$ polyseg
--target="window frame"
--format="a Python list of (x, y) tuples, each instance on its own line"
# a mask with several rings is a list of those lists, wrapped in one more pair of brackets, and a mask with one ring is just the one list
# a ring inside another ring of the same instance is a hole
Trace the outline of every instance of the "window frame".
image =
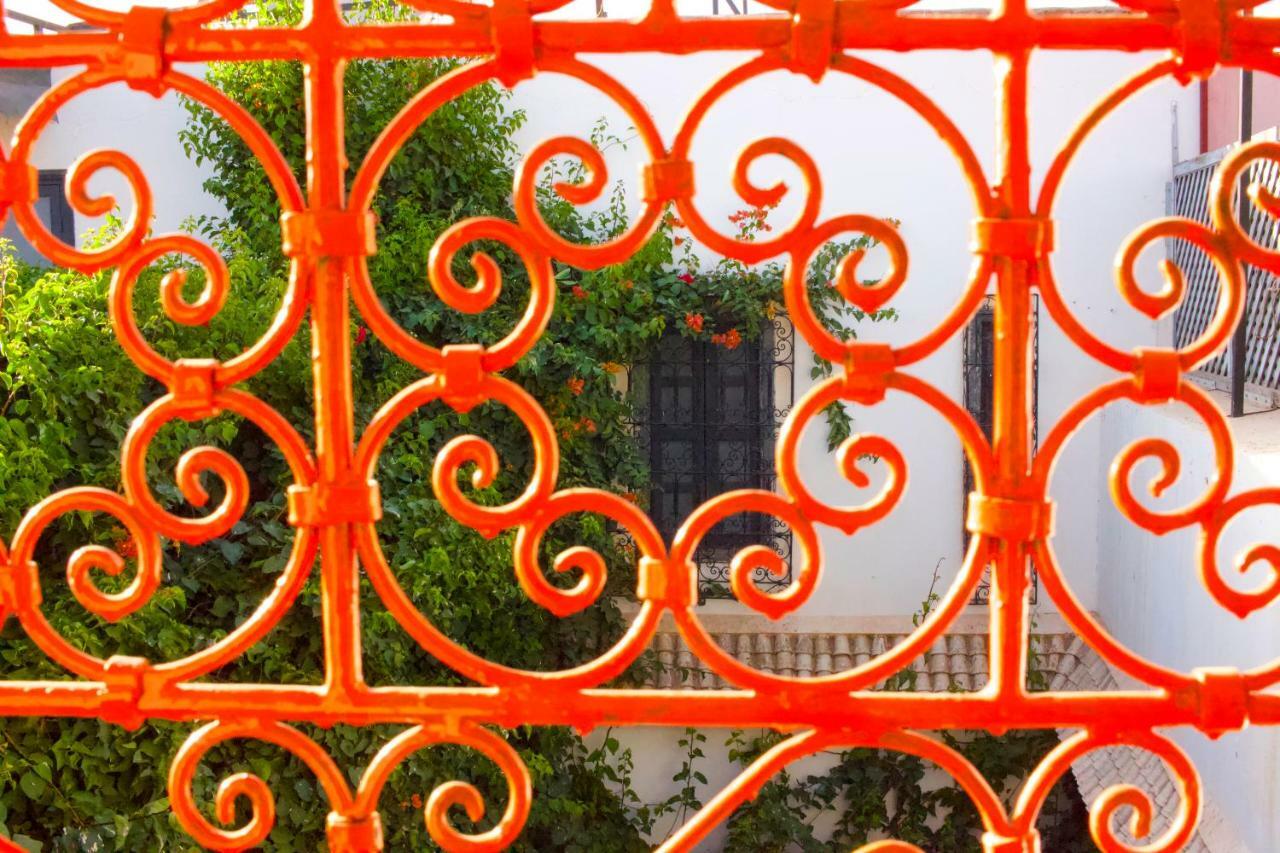
[[(656, 410), (657, 390), (665, 369), (683, 363), (660, 358), (674, 348), (657, 345), (652, 359), (632, 365), (626, 378), (633, 405), (633, 427), (650, 471), (649, 512), (663, 537), (669, 539), (687, 517), (678, 500), (668, 519), (661, 490), (667, 466), (662, 456), (663, 441), (688, 441), (692, 446), (690, 476), (694, 478), (691, 509), (730, 489), (728, 482), (734, 474), (719, 471), (714, 457), (718, 442), (739, 440), (746, 446), (741, 478), (746, 481), (730, 488), (775, 489), (777, 480), (773, 452), (778, 433), (794, 402), (794, 330), (790, 321), (780, 314), (767, 324), (759, 339), (739, 345), (753, 355), (744, 362), (716, 367), (716, 358), (734, 352), (708, 340), (683, 336), (682, 358), (689, 358), (693, 390), (688, 422), (669, 423), (667, 414)], [(699, 604), (710, 599), (733, 598), (729, 583), (731, 559), (739, 550), (754, 543), (770, 546), (782, 557), (788, 571), (781, 578), (757, 569), (751, 580), (763, 591), (775, 591), (791, 584), (791, 530), (773, 517), (753, 514), (734, 532), (711, 530), (693, 556), (698, 569)], [(746, 417), (740, 425), (715, 425), (713, 384), (728, 370), (746, 365), (756, 378), (746, 383)], [(730, 518), (716, 527), (736, 523)]]
[(37, 181), (39, 198), (48, 198), (50, 202), (50, 221), (48, 225), (51, 233), (60, 240), (72, 246), (76, 244), (74, 214), (65, 193), (66, 169), (39, 170)]
[[(982, 401), (988, 408), (987, 412), (975, 411), (971, 403), (974, 371), (986, 368), (990, 386), (993, 392), (994, 366), (994, 328), (995, 294), (988, 293), (963, 329), (961, 341), (961, 404), (990, 441), (994, 421), (993, 396), (990, 390), (984, 395), (979, 391)], [(1040, 301), (1038, 294), (1032, 294), (1030, 334), (1031, 418), (1031, 443), (1033, 448), (1038, 447)], [(967, 457), (962, 450), (962, 511), (961, 515), (962, 553), (967, 552), (971, 535), (965, 523), (967, 517), (969, 496), (975, 487), (972, 468)], [(990, 571), (988, 567), (968, 603), (985, 607), (989, 602), (990, 590)], [(1033, 565), (1028, 602), (1033, 605), (1038, 604), (1038, 577)], [(985, 346), (978, 341), (977, 336), (981, 331), (990, 335)], [(972, 353), (981, 347), (982, 351), (977, 362), (972, 359)]]
[[(65, 192), (66, 169), (45, 169), (37, 172), (37, 200), (47, 200), (49, 207), (49, 219), (44, 224), (52, 236), (69, 246), (76, 246), (75, 217)], [(10, 217), (5, 224), (5, 237), (13, 241), (16, 254), (26, 262), (38, 265), (47, 265), (51, 262), (34, 246), (18, 228), (14, 219)]]

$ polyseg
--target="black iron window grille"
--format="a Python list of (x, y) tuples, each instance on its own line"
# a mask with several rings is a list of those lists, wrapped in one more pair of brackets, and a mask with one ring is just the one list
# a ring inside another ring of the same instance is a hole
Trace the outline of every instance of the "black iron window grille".
[[(649, 361), (632, 366), (627, 381), (634, 409), (636, 433), (648, 461), (650, 477), (649, 511), (662, 535), (669, 539), (694, 509), (713, 496), (740, 488), (774, 489), (774, 446), (779, 426), (791, 408), (794, 395), (794, 333), (789, 321), (779, 316), (767, 327), (759, 339), (731, 346), (668, 332)], [(699, 586), (701, 599), (733, 597), (729, 587), (730, 560), (744, 547), (758, 544), (773, 548), (790, 567), (791, 541), (789, 530), (768, 515), (744, 514), (725, 519), (704, 539), (695, 556), (699, 570)], [(790, 584), (790, 570), (780, 578), (761, 569), (753, 579), (765, 591)]]
[[(994, 420), (993, 400), (994, 341), (994, 296), (987, 296), (963, 333), (962, 350), (963, 404), (988, 439), (992, 438), (992, 427)], [(1038, 326), (1039, 306), (1038, 297), (1033, 295), (1032, 309), (1031, 424), (1033, 446), (1038, 442)], [(984, 606), (989, 602), (990, 581), (988, 568), (975, 591), (971, 603)], [(973, 473), (966, 457), (963, 464), (963, 507), (967, 513), (968, 496), (974, 489)], [(1031, 603), (1036, 604), (1038, 596), (1038, 581), (1033, 567), (1031, 578)], [(969, 541), (969, 531), (964, 527), (962, 515), (962, 526), (965, 548)]]
[[(50, 232), (62, 242), (72, 246), (77, 245), (74, 224), (74, 214), (65, 195), (65, 170), (39, 170), (37, 178), (37, 199), (35, 203), (36, 215)], [(9, 217), (4, 226), (2, 236), (13, 243), (15, 254), (27, 263), (44, 266), (48, 264), (48, 260), (27, 241), (18, 228), (13, 217)]]

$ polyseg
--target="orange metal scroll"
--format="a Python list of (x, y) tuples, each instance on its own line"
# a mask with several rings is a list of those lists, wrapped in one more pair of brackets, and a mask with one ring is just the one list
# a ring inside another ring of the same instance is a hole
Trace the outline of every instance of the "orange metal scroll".
[[(1201, 807), (1197, 774), (1184, 754), (1156, 730), (1189, 725), (1211, 734), (1280, 722), (1280, 659), (1252, 670), (1173, 671), (1147, 660), (1111, 637), (1074, 596), (1055, 555), (1049, 483), (1064, 443), (1084, 420), (1116, 400), (1189, 406), (1213, 436), (1218, 474), (1194, 503), (1175, 511), (1151, 510), (1134, 494), (1129, 477), (1140, 460), (1159, 461), (1158, 493), (1179, 478), (1179, 453), (1162, 439), (1138, 440), (1115, 459), (1110, 481), (1117, 507), (1145, 530), (1200, 529), (1202, 581), (1217, 601), (1243, 618), (1280, 595), (1280, 548), (1257, 544), (1237, 564), (1267, 563), (1271, 581), (1248, 591), (1225, 582), (1216, 551), (1221, 530), (1246, 508), (1280, 504), (1280, 488), (1232, 493), (1233, 443), (1222, 414), (1185, 374), (1223, 348), (1243, 309), (1243, 262), (1280, 272), (1280, 256), (1253, 243), (1234, 219), (1235, 184), (1251, 160), (1280, 158), (1280, 144), (1250, 144), (1226, 159), (1212, 188), (1212, 226), (1171, 218), (1147, 224), (1118, 249), (1116, 286), (1132, 307), (1157, 318), (1183, 297), (1182, 274), (1167, 266), (1162, 290), (1148, 291), (1134, 277), (1138, 253), (1167, 237), (1190, 241), (1214, 261), (1222, 282), (1216, 316), (1200, 338), (1182, 350), (1119, 350), (1096, 337), (1059, 290), (1052, 263), (1054, 202), (1079, 146), (1106, 115), (1152, 81), (1198, 79), (1221, 64), (1275, 72), (1280, 21), (1253, 18), (1233, 0), (1126, 0), (1115, 13), (1035, 14), (1011, 0), (991, 14), (910, 15), (910, 0), (762, 0), (782, 14), (715, 20), (681, 18), (662, 0), (641, 20), (541, 20), (565, 0), (410, 0), (425, 21), (380, 25), (344, 21), (335, 0), (312, 0), (297, 28), (227, 28), (212, 25), (244, 0), (214, 0), (178, 10), (107, 11), (75, 0), (52, 0), (94, 28), (53, 35), (0, 34), (0, 66), (84, 67), (46, 92), (18, 126), (3, 163), (0, 200), (26, 236), (51, 262), (89, 272), (114, 267), (109, 311), (120, 346), (169, 392), (139, 414), (122, 445), (122, 493), (71, 487), (32, 507), (0, 555), (0, 610), (77, 681), (0, 682), (0, 714), (86, 716), (132, 726), (149, 719), (202, 721), (172, 762), (169, 781), (174, 813), (205, 847), (235, 851), (261, 844), (272, 830), (274, 802), (266, 782), (248, 773), (227, 777), (217, 792), (214, 824), (194, 801), (192, 779), (205, 752), (225, 739), (252, 738), (280, 745), (307, 764), (328, 796), (331, 850), (381, 850), (378, 793), (400, 760), (435, 743), (461, 744), (492, 759), (509, 783), (505, 810), (491, 831), (464, 836), (449, 821), (452, 806), (483, 814), (479, 791), (461, 780), (437, 787), (424, 806), (429, 834), (447, 850), (498, 850), (518, 836), (535, 792), (519, 756), (488, 726), (569, 725), (761, 726), (794, 732), (718, 795), (665, 845), (688, 850), (784, 764), (829, 746), (868, 745), (922, 755), (954, 776), (981, 811), (987, 852), (1037, 851), (1036, 815), (1053, 782), (1083, 752), (1124, 743), (1159, 755), (1182, 790), (1175, 823), (1143, 849), (1177, 850), (1193, 833)], [(648, 239), (671, 206), (706, 247), (742, 261), (786, 260), (783, 299), (798, 332), (839, 370), (796, 405), (777, 442), (778, 491), (728, 492), (696, 509), (669, 543), (635, 504), (599, 489), (559, 489), (557, 436), (541, 404), (503, 374), (533, 348), (547, 326), (555, 296), (551, 259), (590, 269), (623, 262)], [(938, 327), (903, 347), (830, 336), (807, 301), (804, 270), (819, 247), (837, 235), (866, 234), (887, 246), (893, 271), (876, 286), (858, 282), (859, 253), (843, 260), (835, 286), (854, 305), (874, 311), (910, 284), (907, 247), (895, 229), (867, 214), (821, 219), (822, 179), (814, 162), (797, 144), (775, 136), (749, 143), (737, 160), (732, 187), (748, 204), (772, 204), (792, 189), (754, 184), (749, 167), (762, 156), (785, 157), (805, 179), (795, 221), (767, 239), (748, 243), (717, 231), (699, 211), (691, 148), (705, 114), (727, 93), (761, 73), (855, 76), (911, 107), (947, 144), (972, 192), (974, 260), (961, 295)], [(764, 592), (750, 580), (758, 569), (781, 570), (777, 556), (761, 546), (743, 550), (731, 566), (732, 591), (749, 608), (776, 618), (796, 610), (813, 592), (824, 569), (819, 527), (855, 532), (892, 512), (908, 479), (907, 461), (887, 436), (855, 435), (839, 450), (838, 468), (854, 486), (868, 483), (858, 459), (873, 453), (891, 472), (881, 492), (859, 506), (830, 506), (812, 495), (797, 464), (797, 442), (808, 421), (835, 399), (874, 405), (889, 394), (915, 397), (954, 428), (976, 476), (966, 524), (973, 534), (963, 567), (941, 604), (901, 645), (856, 668), (824, 677), (790, 678), (759, 671), (726, 655), (699, 620), (693, 551), (718, 521), (749, 509), (786, 523), (799, 545), (789, 587)], [(451, 261), (479, 239), (503, 242), (523, 261), (532, 287), (524, 314), (501, 342), (431, 347), (407, 333), (381, 306), (366, 262), (378, 235), (369, 209), (384, 171), (402, 144), (440, 105), (489, 80), (512, 87), (540, 71), (571, 76), (609, 96), (630, 118), (644, 147), (643, 203), (625, 233), (597, 246), (570, 243), (543, 221), (534, 195), (540, 169), (556, 155), (585, 164), (586, 181), (558, 188), (575, 205), (598, 199), (609, 184), (602, 152), (574, 136), (549, 139), (530, 151), (515, 177), (515, 222), (483, 217), (456, 223), (441, 236), (429, 258), (430, 285), (447, 306), (473, 314), (493, 306), (502, 283), (497, 264), (477, 252), (472, 286), (453, 278)], [(179, 271), (162, 282), (161, 303), (174, 322), (200, 326), (218, 313), (229, 295), (229, 270), (213, 249), (188, 234), (150, 235), (151, 195), (142, 166), (120, 152), (94, 151), (73, 164), (66, 183), (71, 206), (88, 217), (110, 211), (115, 200), (90, 195), (88, 179), (106, 169), (126, 178), (135, 214), (114, 243), (87, 251), (60, 242), (36, 216), (32, 145), (64, 103), (117, 82), (157, 95), (174, 90), (211, 108), (242, 137), (269, 177), (282, 206), (281, 241), (292, 272), (275, 320), (257, 342), (230, 360), (168, 359), (148, 343), (131, 310), (138, 273), (162, 255), (184, 254), (208, 271), (205, 291), (189, 301)], [(411, 603), (379, 545), (378, 454), (398, 423), (436, 399), (460, 411), (493, 400), (519, 415), (535, 448), (535, 468), (522, 495), (501, 507), (477, 505), (456, 484), (462, 466), (476, 465), (475, 484), (487, 485), (502, 463), (483, 436), (455, 438), (435, 459), (433, 489), (454, 520), (483, 532), (514, 531), (514, 574), (529, 598), (560, 617), (580, 611), (602, 595), (606, 568), (598, 553), (573, 546), (553, 563), (578, 579), (568, 590), (548, 582), (538, 546), (551, 523), (572, 513), (602, 514), (629, 532), (636, 544), (639, 609), (617, 644), (593, 661), (556, 673), (511, 669), (461, 648)], [(191, 506), (209, 503), (200, 476), (213, 473), (225, 486), (222, 501), (199, 517), (173, 515), (155, 498), (145, 475), (149, 442), (166, 423), (229, 411), (252, 421), (280, 448), (291, 469), (292, 554), (272, 591), (240, 626), (201, 652), (173, 661), (91, 656), (60, 636), (43, 615), (35, 546), (48, 525), (72, 510), (109, 514), (123, 524), (139, 547), (125, 590), (104, 593), (93, 576), (129, 569), (121, 554), (93, 544), (74, 552), (66, 568), (70, 591), (87, 611), (115, 621), (138, 609), (161, 584), (161, 540), (202, 544), (228, 531), (246, 509), (250, 486), (238, 462), (221, 449), (195, 448), (181, 458), (176, 483)], [(1032, 50), (1151, 50), (1168, 56), (1109, 93), (1065, 141), (1033, 196), (1028, 149), (1027, 80)], [(964, 136), (933, 101), (900, 77), (851, 53), (867, 49), (993, 51), (1001, 129), (994, 175), (987, 175)], [(302, 188), (266, 132), (239, 105), (175, 67), (176, 62), (297, 60), (305, 67), (308, 169)], [(377, 140), (348, 187), (344, 140), (343, 67), (355, 58), (474, 56), (417, 94)], [(1119, 694), (1031, 693), (1026, 689), (1029, 563), (1060, 611), (1105, 659), (1147, 687)], [(747, 51), (752, 57), (711, 84), (667, 142), (635, 95), (579, 53)], [(994, 565), (990, 596), (990, 683), (976, 694), (918, 695), (869, 691), (929, 647), (959, 615), (988, 564)], [(247, 651), (287, 612), (313, 569), (321, 578), (326, 680), (319, 686), (211, 683), (197, 680)], [(1119, 376), (1072, 405), (1036, 451), (1030, 443), (1028, 341), (1033, 290), (1071, 341)], [(910, 370), (955, 338), (995, 281), (995, 420), (990, 442), (961, 406)], [(959, 753), (914, 730), (1017, 727), (1078, 729), (1035, 770), (1011, 812)], [(357, 591), (362, 570), (401, 627), (473, 687), (369, 686), (363, 678)], [(700, 659), (738, 690), (665, 692), (604, 687), (644, 650), (667, 612)], [(311, 323), (316, 407), (314, 447), (268, 404), (238, 387), (277, 357), (306, 320)], [(352, 422), (350, 303), (375, 336), (424, 375), (383, 406), (361, 435)], [(379, 752), (354, 789), (332, 759), (290, 722), (409, 724)], [(1103, 850), (1126, 849), (1111, 826), (1118, 809), (1132, 807), (1142, 830), (1154, 808), (1138, 788), (1117, 787), (1095, 804), (1091, 832)], [(1280, 216), (1280, 200), (1259, 189), (1251, 198), (1263, 212)], [(251, 821), (233, 826), (237, 797), (253, 805)], [(888, 841), (877, 850), (916, 849)]]

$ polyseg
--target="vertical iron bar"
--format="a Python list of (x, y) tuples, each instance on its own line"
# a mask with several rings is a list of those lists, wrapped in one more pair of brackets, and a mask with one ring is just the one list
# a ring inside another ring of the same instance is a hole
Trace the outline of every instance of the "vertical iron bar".
[[(998, 258), (994, 323), (993, 419), (992, 440), (998, 467), (991, 488), (1004, 497), (1028, 495), (1029, 441), (1028, 395), (1029, 283), (1028, 260), (1006, 257)], [(995, 563), (990, 594), (990, 643), (991, 681), (994, 689), (1000, 696), (1015, 697), (1025, 693), (1027, 658), (1026, 642), (1028, 573), (1028, 554), (1024, 543), (1002, 540), (995, 544)], [(1031, 216), (1027, 110), (1027, 83), (1030, 54), (1026, 49), (1015, 49), (997, 55), (1000, 128), (998, 151), (1001, 179), (996, 191), (1001, 214), (1012, 219)], [(1002, 17), (1016, 19), (1028, 17), (1023, 0), (1007, 0)]]
[[(346, 259), (326, 254), (323, 244), (314, 262), (311, 326), (316, 428), (316, 450), (320, 481), (341, 484), (350, 481), (353, 456), (353, 412)], [(346, 170), (343, 84), (346, 61), (327, 48), (335, 41), (323, 35), (341, 27), (341, 16), (334, 0), (310, 0), (305, 27), (320, 36), (309, 41), (316, 51), (305, 64), (305, 87), (307, 110), (307, 203), (312, 210), (336, 210), (344, 207)], [(357, 692), (363, 682), (357, 571), (350, 523), (329, 523), (321, 528), (321, 580), (326, 673), (326, 686), (337, 700)]]
[[(1248, 343), (1248, 285), (1250, 269), (1246, 264), (1243, 277), (1244, 295), (1241, 317), (1231, 337), (1229, 374), (1230, 380), (1230, 417), (1241, 417), (1244, 413), (1244, 396), (1246, 365), (1246, 354)], [(1253, 72), (1246, 68), (1240, 71), (1239, 142), (1243, 146), (1251, 139), (1253, 131)], [(1237, 213), (1242, 231), (1249, 234), (1250, 204), (1247, 192), (1251, 168), (1246, 168), (1240, 178), (1237, 200)]]

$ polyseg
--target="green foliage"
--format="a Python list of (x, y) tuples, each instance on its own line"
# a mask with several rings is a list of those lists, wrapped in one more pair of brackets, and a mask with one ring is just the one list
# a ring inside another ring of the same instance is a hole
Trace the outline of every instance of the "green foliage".
[[(895, 751), (860, 748), (821, 754), (826, 763), (819, 773), (802, 775), (784, 771), (768, 781), (753, 800), (739, 808), (729, 820), (726, 852), (777, 853), (793, 850), (817, 853), (851, 850), (881, 838), (896, 838), (939, 853), (980, 852), (983, 824), (968, 795), (948, 776), (938, 785), (927, 777), (933, 766), (920, 758)], [(941, 739), (972, 762), (1009, 805), (1023, 780), (1058, 740), (1053, 731), (1026, 731), (997, 736), (986, 732), (942, 733)], [(1070, 773), (1053, 789), (1042, 825), (1044, 849), (1075, 853), (1094, 849), (1084, 826), (1085, 814)], [(783, 739), (781, 734), (766, 731), (751, 735), (734, 731), (727, 742), (730, 758), (745, 766)]]
[[(859, 748), (824, 752), (825, 764), (820, 772), (801, 777), (785, 769), (763, 785), (758, 795), (735, 811), (727, 823), (729, 853), (800, 851), (822, 853), (855, 849), (880, 838), (894, 838), (937, 853), (980, 853), (983, 823), (970, 797), (953, 778), (944, 775), (940, 784), (927, 784), (932, 764), (916, 756), (892, 750)], [(986, 731), (943, 731), (938, 735), (945, 744), (960, 753), (988, 780), (1010, 810), (1023, 782), (1059, 740), (1053, 730), (1016, 730), (997, 735)], [(1039, 823), (1044, 850), (1083, 853), (1094, 849), (1087, 830), (1087, 812), (1069, 772), (1051, 789)], [(735, 730), (726, 741), (729, 759), (745, 767), (785, 738), (781, 732), (763, 730), (751, 735)], [(912, 621), (918, 627), (938, 604), (939, 560), (928, 591)], [(885, 691), (915, 691), (917, 673), (907, 668), (885, 682)], [(1047, 681), (1034, 648), (1028, 666), (1031, 689), (1044, 689)], [(814, 826), (820, 821), (830, 828), (823, 834)]]
[[(119, 447), (131, 418), (164, 390), (129, 363), (113, 339), (105, 309), (108, 276), (26, 269), (6, 260), (0, 349), (0, 520), (10, 532), (28, 507), (63, 487), (85, 484), (119, 488)], [(474, 499), (496, 503), (522, 490), (532, 464), (525, 431), (509, 414), (492, 404), (461, 416), (442, 406), (426, 408), (397, 431), (382, 459), (383, 546), (405, 589), (438, 626), (472, 650), (512, 666), (561, 669), (598, 655), (623, 629), (610, 594), (586, 614), (560, 621), (528, 601), (512, 577), (510, 534), (487, 541), (443, 514), (429, 486), (431, 464), (443, 443), (465, 431), (493, 437), (505, 466), (497, 482)], [(176, 512), (190, 513), (172, 479), (173, 466), (184, 450), (203, 444), (225, 447), (249, 474), (253, 498), (244, 518), (227, 536), (201, 546), (166, 547), (162, 589), (137, 613), (113, 625), (86, 614), (58, 574), (72, 550), (93, 541), (129, 550), (127, 534), (110, 518), (75, 514), (59, 521), (39, 543), (45, 614), (63, 636), (93, 655), (132, 654), (165, 661), (191, 653), (226, 635), (262, 601), (285, 563), (294, 535), (285, 520), (284, 491), (290, 477), (280, 455), (257, 429), (232, 416), (166, 426), (150, 447), (150, 481), (161, 501)], [(446, 106), (417, 132), (390, 166), (375, 204), (382, 226), (371, 272), (386, 305), (408, 330), (431, 342), (494, 340), (511, 327), (529, 287), (511, 252), (493, 251), (504, 267), (504, 297), (492, 311), (474, 318), (445, 309), (426, 283), (425, 258), (442, 229), (467, 215), (509, 216), (515, 152), (509, 137), (523, 119), (496, 87), (481, 87)], [(6, 721), (0, 781), (0, 833), (32, 837), (50, 850), (154, 850), (194, 848), (167, 811), (164, 769), (190, 726), (150, 722), (133, 733), (93, 721)], [(232, 282), (228, 305), (207, 328), (175, 326), (158, 310), (158, 277), (184, 259), (166, 258), (144, 273), (135, 293), (138, 323), (162, 354), (229, 358), (261, 335), (280, 301), (287, 270), (279, 249), (278, 206), (272, 190), (242, 142), (222, 121), (192, 102), (184, 140), (189, 156), (212, 169), (207, 189), (226, 204), (228, 216), (194, 224), (229, 260)], [(640, 298), (604, 305), (561, 298), (552, 334), (513, 376), (550, 409), (562, 436), (562, 482), (641, 490), (644, 470), (622, 427), (627, 404), (597, 365), (621, 348), (635, 352), (662, 330)], [(580, 739), (568, 730), (541, 728), (506, 733), (533, 773), (537, 798), (520, 846), (528, 850), (617, 850), (640, 845), (633, 817), (603, 782)], [(279, 801), (272, 850), (314, 850), (323, 843), (326, 808), (306, 768), (271, 746), (249, 742), (219, 747), (202, 766), (196, 801), (210, 804), (214, 783), (233, 770), (252, 769), (270, 783)], [(489, 815), (501, 813), (506, 787), (482, 758), (463, 750), (423, 750), (394, 775), (384, 802), (389, 850), (429, 848), (417, 799), (448, 778), (474, 781), (489, 795)], [(211, 65), (208, 79), (256, 115), (302, 177), (304, 126), (299, 68), (287, 63)], [(322, 678), (317, 584), (313, 576), (291, 611), (265, 641), (215, 675), (219, 680), (314, 683)], [(414, 92), (452, 66), (448, 61), (353, 63), (347, 76), (349, 157), (359, 163), (372, 139)], [(374, 683), (454, 684), (460, 680), (420, 650), (366, 588), (363, 609), (367, 677)], [(309, 343), (304, 332), (271, 367), (246, 384), (311, 438)], [(390, 395), (420, 376), (354, 327), (358, 419), (363, 424)], [(548, 538), (548, 554), (572, 544), (591, 545), (607, 557), (619, 589), (631, 571), (629, 557), (598, 517), (581, 516), (557, 524)], [(386, 727), (307, 729), (345, 767), (356, 773), (396, 730)], [(7, 678), (65, 678), (9, 619), (0, 635), (0, 656)], [(289, 21), (297, 6), (263, 6), (259, 22)], [(635, 274), (647, 282), (655, 262), (635, 261)], [(581, 329), (588, 310), (608, 336)], [(565, 294), (582, 276), (560, 269)], [(577, 375), (589, 380), (579, 395), (567, 383)], [(190, 289), (202, 286), (200, 271), (192, 269)], [(368, 13), (388, 18), (390, 5)], [(221, 486), (208, 480), (214, 502)]]

